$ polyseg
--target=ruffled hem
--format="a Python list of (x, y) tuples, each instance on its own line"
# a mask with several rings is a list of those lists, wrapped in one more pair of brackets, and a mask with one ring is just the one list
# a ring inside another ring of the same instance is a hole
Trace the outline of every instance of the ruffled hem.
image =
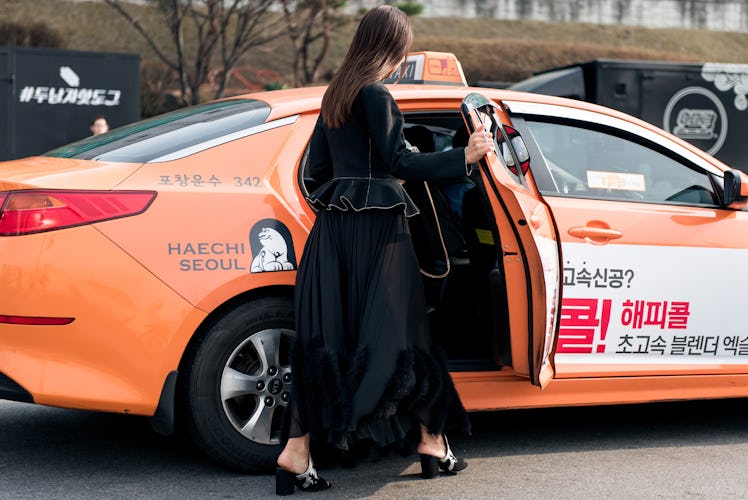
[(321, 186), (308, 196), (308, 200), (316, 209), (323, 210), (333, 208), (343, 211), (353, 210), (359, 211), (367, 209), (392, 209), (402, 207), (407, 218), (419, 214), (419, 209), (409, 196), (399, 181), (393, 178), (347, 178), (343, 177), (330, 180)]
[[(360, 350), (347, 356), (339, 356), (320, 346), (309, 347), (303, 359), (298, 344), (294, 347), (293, 368), (295, 391), (304, 393), (309, 429), (314, 440), (326, 443), (336, 449), (347, 451), (358, 442), (367, 441), (380, 448), (403, 443), (410, 430), (420, 431), (416, 415), (420, 414), (429, 432), (438, 436), (446, 430), (470, 436), (470, 421), (448, 373), (444, 354), (435, 350), (429, 353), (414, 349), (401, 350), (396, 366), (374, 411), (356, 420), (354, 416), (353, 401), (356, 388), (368, 366), (368, 351)], [(418, 409), (427, 409), (427, 415)]]

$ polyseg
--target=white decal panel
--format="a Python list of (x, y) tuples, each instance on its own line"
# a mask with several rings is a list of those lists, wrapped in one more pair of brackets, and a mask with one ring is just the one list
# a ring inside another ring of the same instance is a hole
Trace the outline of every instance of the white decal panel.
[(606, 364), (629, 365), (632, 371), (654, 371), (666, 364), (670, 367), (702, 365), (707, 366), (748, 364), (748, 327), (743, 319), (747, 301), (743, 293), (748, 275), (748, 250), (732, 249), (621, 245), (596, 246), (579, 243), (564, 243), (562, 247), (564, 264), (562, 312), (555, 361), (558, 372), (563, 372), (565, 364), (577, 366)]

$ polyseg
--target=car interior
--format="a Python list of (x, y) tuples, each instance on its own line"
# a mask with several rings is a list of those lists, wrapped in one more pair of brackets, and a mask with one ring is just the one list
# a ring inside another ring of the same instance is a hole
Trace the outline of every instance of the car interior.
[[(442, 181), (408, 181), (403, 185), (421, 212), (408, 220), (423, 279), (433, 340), (446, 353), (451, 371), (478, 371), (497, 370), (504, 366), (511, 365), (506, 294), (501, 263), (500, 239), (479, 172), (475, 168), (470, 176)], [(423, 112), (405, 115), (406, 123), (404, 132), (406, 140), (421, 152), (433, 152), (466, 145), (468, 134), (461, 116), (456, 113)], [(301, 169), (303, 185), (306, 193), (313, 191), (317, 184), (305, 171), (305, 160)]]

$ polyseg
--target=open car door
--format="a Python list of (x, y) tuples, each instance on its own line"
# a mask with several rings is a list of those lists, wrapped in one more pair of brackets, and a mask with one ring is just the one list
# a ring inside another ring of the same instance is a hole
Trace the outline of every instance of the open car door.
[(501, 253), (498, 257), (503, 266), (508, 304), (512, 367), (517, 374), (529, 377), (534, 385), (544, 387), (553, 379), (552, 353), (558, 329), (561, 293), (560, 279), (561, 259), (557, 228), (549, 207), (540, 194), (529, 170), (530, 158), (521, 135), (511, 126), (507, 113), (501, 106), (479, 94), (472, 93), (463, 100), (461, 108), (468, 131), (472, 134), (482, 123), (493, 135), (496, 148), (479, 162), (480, 173), (497, 226), (501, 243)]

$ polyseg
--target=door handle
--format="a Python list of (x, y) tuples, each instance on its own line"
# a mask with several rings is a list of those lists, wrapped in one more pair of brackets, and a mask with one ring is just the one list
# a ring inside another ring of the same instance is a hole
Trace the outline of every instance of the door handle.
[(603, 243), (609, 240), (621, 238), (624, 234), (622, 232), (617, 230), (603, 227), (583, 226), (568, 228), (568, 234), (575, 237), (580, 238), (592, 243)]

